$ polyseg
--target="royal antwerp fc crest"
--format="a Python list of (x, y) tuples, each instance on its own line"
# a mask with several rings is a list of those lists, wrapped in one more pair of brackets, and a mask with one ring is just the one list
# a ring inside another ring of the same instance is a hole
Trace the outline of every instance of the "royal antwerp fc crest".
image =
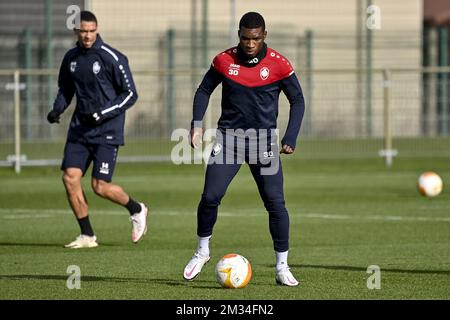
[(77, 66), (77, 62), (76, 61), (72, 61), (70, 64), (70, 70), (72, 73), (75, 72), (76, 66)]
[(100, 71), (101, 67), (98, 61), (95, 61), (93, 65), (93, 69), (92, 69), (94, 73), (94, 74), (98, 74)]
[(269, 69), (266, 67), (264, 67), (260, 69), (260, 76), (262, 80), (266, 80), (269, 76)]

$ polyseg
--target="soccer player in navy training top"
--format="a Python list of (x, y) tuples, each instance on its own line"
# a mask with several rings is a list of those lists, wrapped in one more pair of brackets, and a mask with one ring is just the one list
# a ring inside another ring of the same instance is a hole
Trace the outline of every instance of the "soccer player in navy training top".
[(93, 161), (91, 185), (96, 194), (127, 208), (132, 222), (132, 242), (137, 243), (147, 231), (147, 208), (144, 203), (136, 202), (119, 186), (111, 183), (119, 146), (124, 144), (124, 134), (125, 112), (137, 101), (137, 94), (126, 56), (103, 42), (97, 30), (97, 20), (94, 14), (88, 11), (80, 11), (79, 29), (75, 28), (78, 39), (76, 46), (65, 54), (60, 68), (58, 82), (59, 90), (52, 109), (48, 114), (47, 118), (50, 123), (59, 123), (60, 116), (70, 104), (74, 95), (76, 95), (76, 106), (71, 119), (61, 168), (64, 172), (63, 181), (70, 205), (79, 223), (81, 234), (72, 242), (66, 245), (67, 248), (90, 248), (98, 246), (97, 239), (90, 224), (88, 212), (88, 204), (80, 181)]
[[(283, 186), (283, 176), (279, 154), (291, 154), (295, 151), (296, 141), (305, 109), (302, 91), (298, 80), (291, 65), (286, 58), (265, 44), (266, 33), (264, 18), (256, 12), (249, 12), (242, 17), (239, 24), (239, 45), (217, 55), (196, 92), (193, 104), (193, 118), (191, 126), (191, 145), (195, 148), (199, 148), (203, 138), (202, 120), (207, 108), (210, 96), (216, 87), (222, 82), (222, 112), (218, 124), (216, 140), (207, 165), (204, 188), (198, 208), (197, 217), (197, 226), (198, 244), (197, 251), (185, 267), (183, 276), (187, 280), (193, 280), (201, 271), (210, 258), (209, 243), (217, 217), (219, 205), (229, 185), (244, 161), (248, 163), (262, 199), (269, 215), (269, 227), (275, 251), (276, 263), (275, 279), (278, 284), (295, 287), (299, 284), (291, 272), (287, 263), (289, 244), (289, 217), (285, 205)], [(276, 122), (278, 114), (278, 98), (282, 90), (290, 102), (290, 109), (288, 125), (279, 150), (276, 135)]]

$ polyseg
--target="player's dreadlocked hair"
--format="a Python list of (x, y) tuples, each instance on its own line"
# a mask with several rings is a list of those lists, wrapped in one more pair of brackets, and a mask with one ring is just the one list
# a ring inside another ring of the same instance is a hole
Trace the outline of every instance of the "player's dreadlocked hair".
[(80, 21), (95, 22), (97, 25), (97, 19), (95, 15), (92, 12), (88, 11), (81, 11), (80, 14)]
[(265, 23), (264, 19), (259, 13), (255, 12), (249, 12), (245, 14), (244, 14), (241, 19), (239, 23), (239, 31), (243, 27), (250, 29), (252, 29), (262, 27), (262, 30), (265, 31)]

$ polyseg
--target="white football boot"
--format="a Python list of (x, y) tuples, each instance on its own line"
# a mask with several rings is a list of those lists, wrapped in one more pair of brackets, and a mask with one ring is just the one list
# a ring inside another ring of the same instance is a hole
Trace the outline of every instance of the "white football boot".
[(184, 270), (183, 276), (185, 280), (190, 281), (194, 280), (198, 275), (201, 271), (204, 265), (210, 260), (210, 256), (204, 256), (200, 255), (197, 251), (191, 259), (186, 266)]
[(130, 220), (132, 223), (132, 240), (135, 244), (136, 243), (143, 238), (142, 237), (146, 234), (147, 230), (147, 218), (148, 208), (143, 203), (139, 203), (141, 207), (141, 211), (130, 216)]
[(276, 283), (280, 285), (290, 286), (291, 287), (297, 286), (300, 284), (299, 283), (292, 274), (289, 269), (290, 268), (285, 268), (276, 272)]
[(68, 248), (77, 249), (82, 248), (90, 248), (97, 247), (98, 245), (96, 236), (89, 236), (81, 234), (75, 240), (68, 244), (63, 247)]

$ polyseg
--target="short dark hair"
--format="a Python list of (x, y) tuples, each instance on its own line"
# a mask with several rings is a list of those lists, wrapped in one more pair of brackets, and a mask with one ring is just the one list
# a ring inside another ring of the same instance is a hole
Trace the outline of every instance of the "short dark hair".
[(80, 22), (83, 21), (91, 22), (95, 22), (97, 25), (97, 19), (95, 15), (91, 12), (89, 11), (81, 11), (80, 14)]
[(250, 29), (252, 29), (262, 27), (262, 30), (265, 31), (265, 22), (263, 16), (256, 12), (249, 12), (245, 14), (244, 14), (241, 19), (239, 23), (239, 31), (243, 27)]

